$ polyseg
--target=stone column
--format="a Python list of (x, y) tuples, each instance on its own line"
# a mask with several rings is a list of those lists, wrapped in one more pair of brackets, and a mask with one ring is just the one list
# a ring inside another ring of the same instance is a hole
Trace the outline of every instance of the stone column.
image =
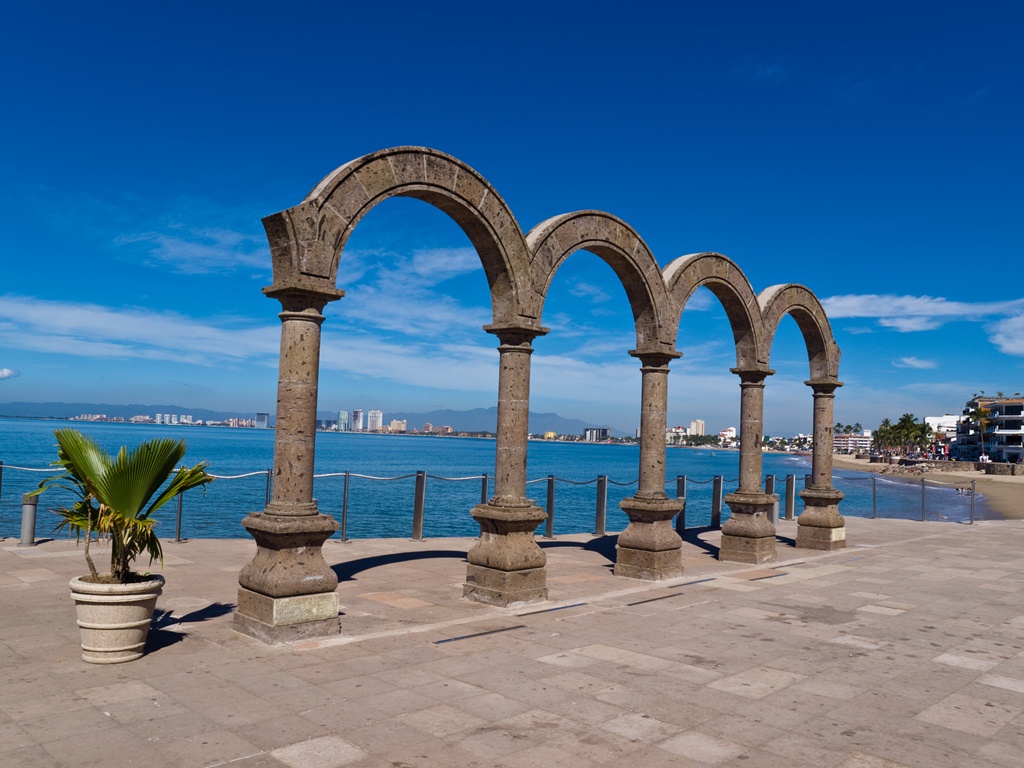
[(272, 295), (281, 302), (283, 310), (279, 315), (282, 322), (275, 440), (273, 496), (263, 513), (250, 513), (241, 523), (255, 539), (258, 553), (239, 573), (238, 608), (234, 618), (236, 630), (272, 643), (339, 633), (337, 576), (323, 558), (322, 545), (340, 526), (331, 516), (320, 514), (312, 495), (320, 344), (320, 326), (324, 318), (321, 312), (326, 302), (344, 295), (339, 291), (333, 296), (291, 289)]
[(766, 377), (774, 372), (769, 370), (748, 370), (732, 369), (741, 379), (741, 413), (739, 489), (723, 498), (731, 510), (731, 516), (723, 526), (719, 560), (749, 563), (774, 562), (777, 558), (775, 528), (771, 521), (771, 511), (776, 497), (764, 493), (761, 483), (764, 385)]
[(641, 359), (642, 387), (639, 472), (638, 490), (635, 495), (620, 502), (620, 506), (629, 518), (629, 526), (619, 535), (614, 570), (615, 575), (655, 581), (679, 577), (683, 572), (681, 554), (682, 540), (672, 525), (672, 520), (683, 504), (665, 493), (666, 433), (669, 361), (680, 354), (648, 353), (633, 351), (632, 355)]
[(546, 333), (545, 329), (489, 326), (485, 329), (498, 336), (500, 360), (498, 392), (498, 417), (496, 441), (495, 493), (488, 503), (478, 505), (470, 512), (480, 525), (480, 539), (467, 554), (467, 575), (463, 593), (468, 599), (493, 605), (506, 606), (547, 600), (545, 556), (534, 538), (534, 530), (547, 514), (526, 497), (526, 470), (528, 435), (531, 342), (537, 336)]
[(837, 508), (844, 495), (832, 486), (834, 396), (835, 390), (843, 384), (835, 381), (820, 382), (805, 382), (812, 388), (814, 401), (813, 422), (813, 441), (811, 485), (799, 493), (805, 504), (804, 510), (798, 517), (797, 547), (831, 551), (846, 547), (844, 519)]

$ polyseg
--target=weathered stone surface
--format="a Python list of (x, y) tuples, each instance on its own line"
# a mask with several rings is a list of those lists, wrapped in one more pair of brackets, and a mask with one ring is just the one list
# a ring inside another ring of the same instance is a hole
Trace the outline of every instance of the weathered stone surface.
[(719, 554), (719, 560), (749, 563), (773, 562), (777, 560), (775, 529), (770, 517), (775, 497), (764, 493), (733, 493), (725, 496), (724, 500), (730, 507), (731, 515), (722, 528), (722, 536)]
[(543, 567), (520, 570), (508, 571), (471, 564), (467, 568), (467, 575), (463, 590), (463, 596), (473, 601), (496, 606), (511, 607), (547, 600), (546, 572)]
[(674, 578), (683, 574), (681, 554), (682, 541), (672, 524), (673, 517), (682, 510), (682, 501), (677, 499), (645, 499), (634, 497), (622, 500), (619, 505), (631, 520), (626, 529), (619, 535), (616, 550), (616, 561), (613, 571), (617, 576), (655, 581)]
[(253, 560), (242, 569), (239, 575), (239, 582), (242, 587), (272, 597), (283, 597), (319, 593), (333, 592), (338, 583), (337, 576), (324, 560), (321, 546), (340, 526), (332, 517), (325, 515), (280, 517), (264, 513), (254, 513), (245, 518), (241, 523), (257, 542), (257, 552)]

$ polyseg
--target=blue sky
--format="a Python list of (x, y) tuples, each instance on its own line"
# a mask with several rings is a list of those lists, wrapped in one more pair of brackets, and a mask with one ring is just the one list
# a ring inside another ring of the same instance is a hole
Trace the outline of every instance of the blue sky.
[[(261, 217), (297, 204), (324, 175), (353, 158), (389, 146), (422, 145), (446, 151), (474, 167), (502, 194), (525, 231), (552, 215), (580, 209), (606, 209), (638, 230), (662, 265), (683, 254), (717, 250), (739, 263), (757, 291), (780, 282), (802, 282), (823, 299), (843, 354), (835, 418), (873, 428), (883, 417), (956, 413), (974, 392), (1024, 391), (1024, 101), (1024, 7), (1016, 3), (534, 3), (313, 3), (292, 7), (274, 3), (57, 3), (8, 7), (0, 34), (0, 63), (5, 74), (0, 172), (3, 280), (0, 284), (0, 401), (167, 402), (189, 407), (272, 410), (276, 394), (278, 305), (259, 292), (271, 279)], [(485, 276), (465, 236), (445, 215), (416, 200), (388, 200), (363, 219), (345, 250), (338, 282), (349, 294), (326, 310), (319, 407), (414, 411), (494, 405), (497, 373), (496, 341), (479, 328), (489, 321)], [(640, 377), (626, 295), (603, 261), (581, 252), (558, 273), (542, 320), (553, 332), (535, 343), (532, 408), (631, 430), (639, 423)], [(697, 297), (684, 315), (670, 386), (670, 424), (701, 418), (714, 430), (738, 424), (739, 396), (731, 337), (724, 314), (710, 294)], [(764, 424), (769, 435), (811, 431), (806, 355), (794, 321), (785, 320), (773, 350)]]

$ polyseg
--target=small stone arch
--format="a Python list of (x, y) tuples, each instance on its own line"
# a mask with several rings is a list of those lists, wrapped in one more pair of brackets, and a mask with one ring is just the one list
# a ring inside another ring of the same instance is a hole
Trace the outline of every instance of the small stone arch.
[(670, 351), (670, 347), (662, 350), (662, 324), (668, 305), (668, 297), (656, 259), (642, 239), (627, 223), (608, 213), (597, 211), (580, 211), (553, 217), (539, 224), (528, 233), (526, 239), (531, 256), (531, 290), (526, 312), (539, 320), (554, 275), (568, 257), (577, 251), (585, 250), (595, 254), (612, 268), (625, 290), (634, 317), (637, 350)]
[(337, 298), (336, 281), (341, 254), (355, 226), (375, 205), (392, 196), (410, 197), (427, 202), (450, 216), (464, 231), (476, 249), (490, 285), (494, 323), (501, 325), (520, 325), (519, 308), (522, 289), (529, 277), (529, 256), (522, 230), (503, 199), (478, 172), (450, 155), (425, 147), (397, 147), (372, 153), (340, 166), (319, 182), (300, 204), (263, 219), (271, 249), (274, 282), (263, 291), (273, 297), (297, 290)]
[(772, 344), (780, 322), (787, 313), (797, 322), (807, 348), (810, 370), (810, 381), (815, 382), (833, 382), (838, 380), (840, 350), (834, 339), (826, 313), (814, 293), (804, 286), (797, 284), (780, 284), (765, 289), (758, 297), (764, 331), (762, 353), (765, 363), (769, 361)]

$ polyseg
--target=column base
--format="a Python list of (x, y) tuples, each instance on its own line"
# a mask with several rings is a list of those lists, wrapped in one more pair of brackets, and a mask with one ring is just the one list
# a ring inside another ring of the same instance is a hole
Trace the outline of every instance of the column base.
[(754, 564), (775, 562), (777, 558), (776, 530), (769, 517), (776, 498), (772, 495), (757, 493), (746, 493), (736, 492), (725, 496), (724, 500), (729, 506), (732, 514), (723, 526), (718, 560)]
[(619, 535), (616, 550), (616, 562), (613, 568), (613, 575), (649, 581), (658, 581), (677, 578), (684, 574), (681, 554), (682, 540), (672, 525), (672, 519), (683, 507), (681, 500), (668, 498), (650, 499), (632, 497), (623, 500), (619, 506), (628, 515), (630, 522), (626, 529)]
[(830, 551), (846, 548), (845, 521), (838, 509), (838, 504), (844, 497), (843, 493), (830, 487), (826, 488), (812, 486), (802, 490), (799, 494), (805, 503), (805, 508), (798, 518), (797, 547), (817, 550)]
[(274, 598), (240, 587), (238, 591), (238, 609), (234, 615), (234, 626), (237, 631), (270, 644), (337, 635), (340, 631), (338, 594), (333, 592)]
[(505, 571), (469, 564), (467, 568), (466, 582), (463, 589), (463, 596), (473, 601), (496, 606), (509, 607), (545, 601), (549, 597), (546, 585), (546, 568), (537, 568), (514, 571)]
[(467, 554), (467, 575), (462, 595), (471, 600), (497, 606), (511, 606), (544, 601), (548, 595), (546, 584), (546, 555), (534, 539), (534, 529), (547, 518), (546, 512), (524, 499), (521, 506), (509, 504), (480, 504), (470, 512), (480, 525), (481, 533), (480, 539)]

